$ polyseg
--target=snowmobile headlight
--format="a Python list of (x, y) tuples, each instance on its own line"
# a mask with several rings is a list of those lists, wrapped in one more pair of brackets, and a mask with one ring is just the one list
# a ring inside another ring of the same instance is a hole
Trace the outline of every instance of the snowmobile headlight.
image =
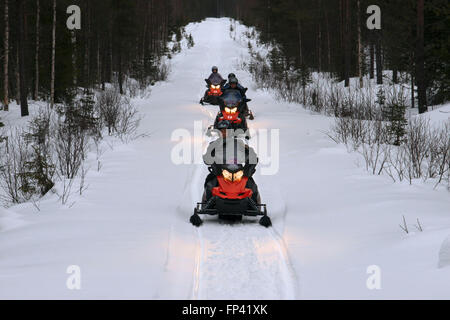
[(231, 113), (231, 109), (227, 107), (225, 107), (225, 112), (227, 113)]
[(235, 107), (231, 109), (230, 112), (232, 113), (236, 113), (237, 111), (237, 107)]
[(243, 170), (241, 170), (239, 171), (235, 173), (234, 173), (233, 177), (233, 181), (237, 181), (239, 182), (242, 178), (244, 174)]
[(226, 170), (224, 170), (223, 169), (222, 174), (225, 180), (229, 181), (233, 181), (233, 174)]

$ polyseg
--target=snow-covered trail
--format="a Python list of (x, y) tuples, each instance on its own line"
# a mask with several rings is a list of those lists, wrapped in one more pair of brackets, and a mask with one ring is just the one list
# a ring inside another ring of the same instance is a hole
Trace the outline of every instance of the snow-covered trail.
[[(290, 264), (284, 243), (274, 228), (266, 229), (259, 225), (256, 219), (251, 221), (245, 220), (241, 223), (228, 224), (220, 221), (215, 217), (204, 217), (205, 223), (196, 231), (198, 236), (196, 249), (195, 266), (191, 299), (295, 299), (297, 295), (297, 279)], [(227, 25), (212, 19), (201, 24), (198, 30), (193, 30), (195, 47), (188, 52), (184, 62), (190, 65), (200, 62), (198, 68), (202, 70), (213, 65), (218, 65), (224, 77), (230, 72), (236, 72), (236, 66), (241, 58), (248, 54), (246, 48), (241, 46), (229, 37)], [(185, 194), (179, 206), (180, 218), (185, 219), (192, 214), (194, 204), (202, 198), (204, 180), (208, 172), (203, 164), (196, 164), (191, 170), (192, 174), (188, 178), (185, 184)], [(270, 212), (270, 216), (281, 216), (277, 226), (282, 224), (284, 205), (283, 198), (273, 199), (269, 207), (279, 211)], [(205, 127), (213, 122), (217, 110), (215, 106), (197, 106), (204, 114)], [(241, 81), (247, 84), (251, 76), (239, 70), (238, 74)], [(264, 197), (264, 184), (260, 184), (260, 189)], [(250, 126), (259, 124), (258, 119), (250, 124)]]
[(296, 278), (289, 263), (285, 247), (274, 230), (262, 231), (260, 226), (253, 224), (229, 225), (212, 223), (198, 230), (199, 236), (199, 247), (197, 259), (197, 265), (193, 290), (193, 298), (198, 299), (252, 299), (297, 299), (297, 291)]

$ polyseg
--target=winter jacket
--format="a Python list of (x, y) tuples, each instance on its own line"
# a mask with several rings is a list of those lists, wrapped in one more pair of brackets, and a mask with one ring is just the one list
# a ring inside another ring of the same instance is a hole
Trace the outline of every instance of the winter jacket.
[[(247, 90), (242, 85), (238, 83), (236, 89), (238, 89), (240, 92), (243, 98), (246, 98), (246, 92)], [(226, 84), (225, 84), (222, 90), (224, 93), (227, 90), (232, 89), (229, 83), (228, 83)]]

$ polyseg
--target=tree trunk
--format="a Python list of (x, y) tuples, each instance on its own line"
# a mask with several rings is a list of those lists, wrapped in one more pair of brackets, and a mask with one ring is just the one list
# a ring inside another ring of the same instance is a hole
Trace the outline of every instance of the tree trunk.
[(40, 37), (40, 4), (39, 0), (36, 0), (37, 9), (36, 14), (36, 36), (35, 57), (35, 81), (34, 96), (34, 100), (38, 100), (39, 88), (39, 57)]
[(101, 67), (100, 50), (100, 40), (97, 34), (97, 81), (95, 81), (99, 84), (100, 84), (102, 79), (101, 72), (102, 68)]
[(87, 24), (87, 28), (85, 28), (85, 40), (84, 61), (84, 86), (85, 90), (88, 90), (90, 81), (90, 67), (89, 69), (90, 63), (89, 55), (90, 41), (90, 9), (89, 0), (86, 0)]
[(18, 10), (19, 36), (19, 44), (18, 48), (19, 62), (19, 77), (20, 83), (21, 117), (29, 115), (27, 99), (27, 78), (25, 72), (26, 72), (25, 63), (25, 46), (24, 15), (24, 0), (16, 0)]
[(71, 33), (72, 53), (72, 69), (73, 74), (72, 81), (75, 88), (76, 90), (78, 87), (78, 77), (77, 58), (77, 41), (76, 34), (75, 30), (72, 30)]
[(331, 71), (331, 45), (330, 38), (329, 23), (327, 6), (325, 6), (325, 14), (326, 24), (327, 42), (327, 68), (330, 73)]
[(361, 34), (361, 19), (360, 0), (357, 0), (357, 23), (358, 43), (358, 70), (359, 82), (360, 88), (363, 88), (363, 84), (362, 65), (362, 53)]
[(20, 105), (21, 98), (20, 97), (20, 81), (19, 62), (19, 37), (17, 37), (16, 41), (15, 60), (15, 75), (16, 85), (15, 96), (17, 104)]
[(118, 59), (118, 78), (119, 90), (121, 95), (124, 93), (123, 88), (123, 78), (122, 61), (122, 50), (119, 46)]
[(9, 87), (8, 71), (9, 63), (9, 5), (8, 0), (5, 0), (4, 19), (5, 26), (4, 37), (4, 83), (3, 81), (4, 89), (4, 99), (3, 103), (4, 105), (3, 110), (8, 111), (9, 109), (9, 91), (8, 93)]
[(393, 69), (393, 75), (392, 80), (394, 84), (397, 84), (398, 82), (398, 71), (396, 66), (394, 66)]
[(427, 111), (426, 86), (424, 65), (425, 61), (424, 50), (424, 0), (417, 0), (417, 21), (416, 60), (416, 79), (418, 95), (418, 103), (419, 113), (423, 113)]
[(51, 73), (50, 104), (51, 108), (53, 108), (55, 100), (55, 67), (56, 45), (56, 0), (53, 0), (53, 16), (52, 37), (52, 47), (51, 68)]
[(382, 72), (383, 68), (382, 63), (381, 41), (381, 35), (380, 30), (376, 30), (376, 68), (377, 84), (379, 85), (383, 84), (383, 76)]
[(301, 23), (299, 18), (297, 18), (297, 30), (298, 34), (299, 48), (299, 63), (301, 67), (303, 65), (303, 61), (302, 44), (302, 36)]
[(319, 17), (318, 22), (318, 36), (317, 45), (318, 63), (318, 71), (321, 72), (322, 70), (322, 54), (321, 50), (322, 40), (321, 19), (321, 0), (319, 0), (318, 3), (319, 14), (318, 17)]
[(370, 66), (369, 71), (370, 75), (370, 79), (374, 79), (374, 75), (375, 67), (374, 69), (375, 61), (375, 57), (374, 46), (371, 40), (370, 47)]
[(411, 73), (411, 108), (415, 109), (415, 84), (414, 77), (413, 73)]
[(345, 21), (344, 26), (345, 26), (344, 43), (344, 73), (345, 87), (349, 87), (350, 83), (350, 79), (351, 57), (351, 39), (350, 34), (351, 30), (350, 23), (350, 0), (344, 0)]

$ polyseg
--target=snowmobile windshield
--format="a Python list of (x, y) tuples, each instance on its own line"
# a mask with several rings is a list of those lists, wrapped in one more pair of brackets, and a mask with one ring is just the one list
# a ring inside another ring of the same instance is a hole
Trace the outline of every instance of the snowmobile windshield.
[(208, 79), (212, 85), (219, 85), (221, 84), (223, 80), (219, 74), (215, 73), (213, 73)]
[(222, 97), (222, 99), (224, 103), (224, 105), (228, 107), (232, 107), (236, 106), (242, 101), (242, 97), (240, 91), (238, 90), (227, 90)]

